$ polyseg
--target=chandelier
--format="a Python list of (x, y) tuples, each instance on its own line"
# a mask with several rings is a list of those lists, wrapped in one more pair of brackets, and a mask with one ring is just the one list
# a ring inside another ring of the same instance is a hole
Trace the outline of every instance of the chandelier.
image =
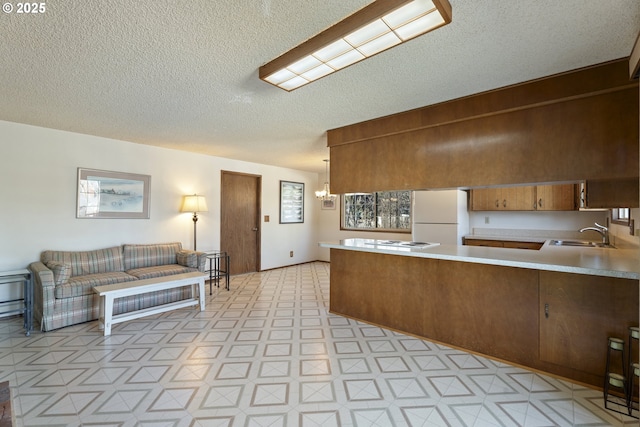
[(323, 201), (333, 201), (336, 199), (336, 195), (331, 194), (330, 192), (328, 178), (328, 164), (329, 160), (324, 158), (325, 166), (325, 179), (323, 189), (315, 192), (317, 198)]

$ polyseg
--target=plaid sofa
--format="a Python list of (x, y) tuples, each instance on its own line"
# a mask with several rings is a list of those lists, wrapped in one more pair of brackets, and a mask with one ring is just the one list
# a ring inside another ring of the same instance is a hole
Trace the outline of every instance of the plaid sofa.
[[(49, 250), (42, 252), (40, 261), (29, 264), (34, 274), (34, 323), (40, 322), (42, 332), (80, 323), (98, 319), (99, 311), (99, 297), (93, 292), (93, 286), (125, 282), (196, 271), (204, 271), (206, 260), (205, 253), (182, 249), (181, 243), (170, 243), (135, 245), (131, 244), (89, 251), (55, 251)], [(180, 288), (154, 292), (118, 299), (114, 302), (114, 314), (122, 313), (180, 300), (191, 297), (191, 290), (189, 286)]]

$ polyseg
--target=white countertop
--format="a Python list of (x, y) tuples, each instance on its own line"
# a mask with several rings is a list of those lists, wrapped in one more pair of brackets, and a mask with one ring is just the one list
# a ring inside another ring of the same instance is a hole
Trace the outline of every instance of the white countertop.
[(381, 246), (371, 245), (377, 240), (353, 238), (332, 242), (319, 242), (320, 247), (386, 254), (477, 263), (591, 275), (623, 278), (640, 280), (640, 251), (636, 249), (556, 246), (550, 245), (548, 239), (540, 250), (534, 250), (456, 245), (440, 245), (424, 248)]

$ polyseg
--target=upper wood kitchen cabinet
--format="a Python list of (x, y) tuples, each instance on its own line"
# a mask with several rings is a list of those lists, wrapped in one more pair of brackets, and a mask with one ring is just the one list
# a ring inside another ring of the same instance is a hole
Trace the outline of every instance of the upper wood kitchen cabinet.
[(476, 211), (530, 211), (537, 210), (541, 211), (568, 210), (575, 210), (577, 207), (575, 196), (575, 184), (562, 184), (560, 185), (520, 186), (514, 187), (490, 188), (475, 189), (471, 190), (471, 210)]
[(639, 115), (638, 80), (629, 81), (628, 59), (623, 59), (559, 74), (358, 123), (327, 131), (327, 143), (330, 148), (330, 174), (331, 190), (338, 194), (361, 192), (456, 188), (507, 187), (540, 183), (561, 183), (594, 180), (639, 179)]
[(480, 211), (497, 210), (500, 208), (501, 194), (501, 188), (483, 188), (479, 189), (475, 189), (470, 192), (471, 211)]
[(535, 201), (536, 210), (541, 211), (556, 211), (573, 210), (578, 209), (576, 195), (576, 186), (573, 184), (562, 184), (558, 185), (542, 185), (536, 186), (535, 190), (536, 192)]
[(535, 187), (531, 186), (521, 186), (517, 187), (486, 188), (478, 189), (471, 190), (471, 206), (473, 211), (496, 210), (510, 211), (519, 210), (533, 210), (535, 201)]
[(640, 186), (637, 178), (631, 178), (629, 179), (607, 180), (587, 180), (585, 184), (586, 194), (585, 207), (590, 208), (618, 208), (622, 207), (635, 208), (640, 206), (638, 195), (640, 191)]

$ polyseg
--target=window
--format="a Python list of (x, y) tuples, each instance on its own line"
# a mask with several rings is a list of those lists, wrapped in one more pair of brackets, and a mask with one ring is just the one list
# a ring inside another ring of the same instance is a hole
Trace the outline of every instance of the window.
[(342, 228), (352, 230), (369, 230), (407, 232), (411, 232), (411, 191), (391, 191), (387, 192), (363, 193), (350, 193), (342, 196)]
[(623, 225), (627, 225), (629, 224), (630, 214), (630, 209), (628, 208), (614, 208), (616, 209), (612, 209), (612, 222), (615, 223)]

